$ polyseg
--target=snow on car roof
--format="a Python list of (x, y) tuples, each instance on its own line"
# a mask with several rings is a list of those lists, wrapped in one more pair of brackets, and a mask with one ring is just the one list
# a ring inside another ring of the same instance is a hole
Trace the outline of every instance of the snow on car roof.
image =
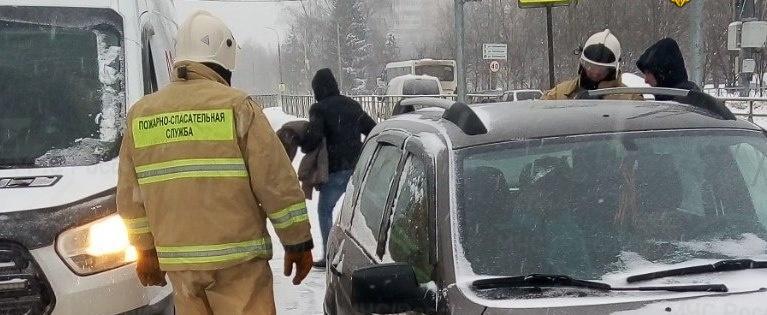
[(445, 136), (451, 138), (454, 150), (477, 145), (513, 140), (530, 139), (586, 134), (656, 130), (726, 128), (760, 131), (759, 127), (748, 122), (740, 120), (722, 120), (704, 110), (691, 106), (670, 102), (639, 101), (581, 100), (569, 100), (565, 101), (517, 101), (513, 107), (505, 103), (476, 104), (471, 106), (488, 130), (487, 134), (473, 136), (467, 135), (459, 128), (450, 122), (439, 119), (442, 112), (421, 110), (395, 118), (394, 121), (410, 120), (411, 122), (426, 121), (436, 122), (444, 126)]

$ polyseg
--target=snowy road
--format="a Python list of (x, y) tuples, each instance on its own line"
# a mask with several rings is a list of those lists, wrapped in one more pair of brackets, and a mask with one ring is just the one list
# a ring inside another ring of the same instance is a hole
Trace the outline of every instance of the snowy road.
[[(322, 303), (325, 291), (325, 272), (314, 268), (305, 281), (300, 286), (293, 286), (289, 278), (283, 276), (284, 253), (281, 248), (275, 244), (274, 258), (271, 262), (274, 275), (275, 298), (277, 307), (277, 313), (281, 315), (301, 315), (322, 314)], [(313, 200), (307, 200), (308, 211), (312, 227), (312, 233), (316, 248), (313, 253), (316, 261), (323, 254), (320, 245), (321, 239), (316, 211), (316, 196)], [(269, 108), (264, 111), (272, 126), (277, 131), (285, 122), (301, 119), (283, 113), (280, 108)], [(300, 149), (298, 155), (294, 161), (296, 169), (301, 158)], [(271, 229), (273, 241), (277, 242), (277, 238)]]

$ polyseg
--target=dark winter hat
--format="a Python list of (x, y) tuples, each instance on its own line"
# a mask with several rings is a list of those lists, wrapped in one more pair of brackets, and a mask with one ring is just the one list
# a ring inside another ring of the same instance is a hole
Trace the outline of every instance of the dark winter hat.
[(664, 38), (650, 47), (641, 55), (636, 64), (637, 68), (643, 72), (649, 72), (653, 74), (657, 80), (659, 87), (674, 87), (688, 80), (688, 77), (683, 56), (678, 44), (674, 39), (668, 38)]
[(616, 57), (614, 53), (608, 48), (603, 44), (597, 44), (595, 45), (591, 45), (585, 48), (583, 52), (584, 57), (591, 61), (604, 64), (613, 63), (616, 61)]
[(340, 95), (338, 84), (331, 70), (327, 68), (324, 68), (317, 71), (312, 81), (312, 87), (314, 92), (315, 100), (320, 101), (332, 96)]

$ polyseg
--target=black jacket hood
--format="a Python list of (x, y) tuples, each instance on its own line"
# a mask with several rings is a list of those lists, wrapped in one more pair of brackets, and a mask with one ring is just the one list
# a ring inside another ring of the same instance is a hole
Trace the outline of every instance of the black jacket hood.
[(643, 72), (649, 72), (653, 74), (658, 82), (658, 87), (676, 87), (684, 82), (688, 81), (688, 77), (684, 60), (682, 53), (676, 41), (670, 38), (664, 38), (650, 47), (641, 55), (636, 64), (637, 68)]
[(329, 97), (334, 96), (340, 95), (338, 84), (331, 70), (327, 68), (324, 68), (317, 71), (312, 81), (312, 88), (314, 92), (315, 99), (318, 101), (321, 101)]

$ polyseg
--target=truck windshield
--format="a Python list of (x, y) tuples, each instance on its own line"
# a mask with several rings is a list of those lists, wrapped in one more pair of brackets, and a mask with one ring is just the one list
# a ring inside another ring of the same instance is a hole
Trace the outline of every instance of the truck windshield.
[(116, 157), (118, 149), (125, 109), (123, 33), (122, 18), (110, 9), (0, 6), (0, 89), (0, 150), (0, 168), (24, 168), (92, 165)]
[[(498, 144), (468, 149), (463, 154), (459, 186), (461, 241), (470, 270), (480, 275), (566, 274), (585, 279), (601, 279), (608, 274), (631, 272), (638, 262), (649, 264), (675, 264), (697, 259), (761, 259), (767, 257), (763, 246), (767, 236), (767, 144), (759, 132), (698, 131), (648, 132), (588, 136)], [(747, 250), (748, 244), (759, 244), (754, 251)]]

